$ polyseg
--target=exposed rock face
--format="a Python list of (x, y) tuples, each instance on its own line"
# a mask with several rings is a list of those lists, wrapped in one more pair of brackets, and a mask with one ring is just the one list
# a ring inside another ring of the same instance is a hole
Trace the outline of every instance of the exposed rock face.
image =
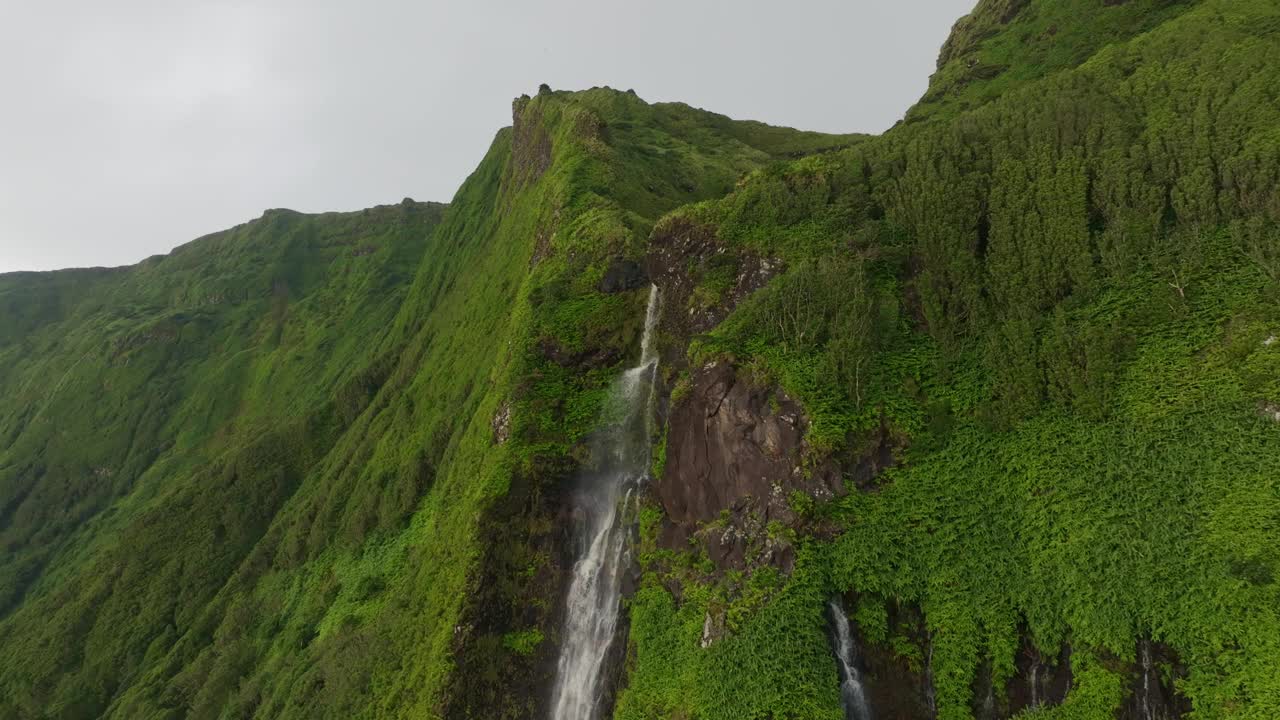
[(511, 155), (511, 170), (518, 184), (523, 185), (537, 180), (550, 166), (552, 158), (552, 142), (540, 110), (531, 104), (528, 96), (523, 96), (513, 101), (513, 137)]
[(1024, 709), (1061, 704), (1072, 686), (1071, 649), (1069, 645), (1064, 645), (1056, 656), (1047, 656), (1039, 650), (1024, 631), (1022, 647), (1015, 662), (1016, 676), (1009, 680), (1007, 687), (1008, 708), (1011, 715)]
[[(787, 501), (796, 490), (824, 500), (844, 491), (837, 473), (816, 473), (807, 477), (800, 467), (806, 421), (797, 404), (779, 391), (752, 386), (729, 364), (721, 361), (693, 372), (691, 389), (670, 412), (666, 470), (653, 489), (667, 516), (662, 539), (664, 546), (685, 549), (689, 538), (698, 534), (711, 559), (720, 569), (743, 568), (750, 564), (770, 564), (789, 570), (793, 560), (791, 548), (766, 536), (769, 522), (793, 523), (797, 518)], [(728, 522), (704, 526), (722, 519)]]
[[(892, 643), (868, 642), (854, 626), (866, 670), (868, 700), (877, 719), (924, 720), (937, 717), (932, 688), (930, 640), (923, 615), (917, 605), (887, 602), (889, 634), (899, 639)], [(1028, 630), (1023, 626), (1013, 676), (1001, 684), (994, 683), (991, 660), (983, 660), (973, 679), (970, 712), (974, 720), (1006, 720), (1030, 709), (1062, 705), (1073, 688), (1072, 647), (1066, 643), (1054, 653), (1042, 652), (1031, 639)], [(1175, 690), (1170, 678), (1185, 677), (1185, 671), (1176, 653), (1169, 647), (1141, 637), (1137, 642), (1135, 663), (1112, 660), (1114, 671), (1128, 675), (1128, 696), (1116, 720), (1179, 720), (1192, 711), (1189, 701)], [(900, 654), (903, 640), (923, 662), (915, 662)]]
[(497, 444), (503, 444), (510, 438), (510, 416), (511, 410), (509, 401), (504, 401), (499, 407), (494, 417), (491, 422), (491, 428), (493, 432), (493, 441)]
[(982, 39), (990, 35), (996, 27), (1007, 24), (1030, 5), (1030, 0), (982, 0), (972, 12), (955, 23), (948, 38), (944, 43), (937, 61), (939, 71), (950, 61), (976, 52)]
[[(862, 649), (861, 656), (865, 669), (867, 699), (876, 720), (919, 719), (935, 717), (929, 669), (901, 654), (893, 643), (868, 643), (858, 627), (853, 625), (856, 640)], [(892, 602), (887, 605), (890, 634), (899, 636), (918, 648), (918, 657), (929, 658), (929, 641), (923, 615), (917, 607)]]
[(648, 280), (647, 275), (639, 264), (632, 260), (620, 259), (614, 261), (606, 271), (599, 286), (600, 291), (606, 293), (616, 293), (641, 288)]
[(723, 611), (718, 611), (714, 612), (708, 611), (705, 616), (703, 629), (699, 644), (701, 648), (705, 649), (710, 647), (724, 635), (725, 631), (725, 622), (726, 618)]
[[(807, 421), (798, 403), (773, 388), (753, 386), (727, 361), (689, 370), (685, 352), (690, 338), (714, 328), (739, 304), (784, 269), (781, 262), (742, 251), (730, 251), (718, 240), (714, 228), (676, 217), (654, 231), (647, 260), (648, 277), (663, 290), (662, 341), (659, 349), (668, 380), (688, 368), (688, 391), (666, 408), (668, 425), (666, 466), (653, 490), (666, 516), (659, 542), (669, 549), (688, 550), (691, 537), (699, 543), (718, 570), (747, 570), (769, 564), (789, 573), (794, 561), (794, 551), (786, 540), (771, 536), (770, 525), (794, 526), (799, 519), (788, 503), (796, 491), (822, 500), (845, 492), (839, 473), (831, 462), (807, 473), (801, 466)], [(720, 279), (711, 295), (699, 285), (713, 273)]]
[(1265, 418), (1280, 423), (1280, 403), (1264, 402), (1260, 407), (1260, 414)]
[(1173, 688), (1169, 681), (1172, 676), (1186, 676), (1176, 652), (1171, 647), (1141, 637), (1137, 643), (1135, 664), (1131, 670), (1130, 696), (1119, 716), (1120, 720), (1179, 720), (1192, 711), (1191, 703)]
[[(938, 717), (932, 670), (932, 640), (922, 611), (916, 604), (886, 601), (889, 636), (897, 639), (886, 642), (870, 642), (855, 628), (866, 672), (866, 688), (868, 701), (876, 719), (926, 720)], [(975, 720), (1007, 720), (1032, 707), (1049, 707), (1063, 703), (1072, 686), (1071, 647), (1065, 644), (1056, 654), (1044, 654), (1037, 649), (1024, 627), (1013, 676), (999, 686), (993, 682), (991, 661), (987, 660), (978, 667), (971, 686), (970, 712)], [(903, 653), (904, 644), (912, 648), (911, 653)]]
[[(686, 219), (675, 219), (656, 230), (650, 241), (650, 252), (647, 260), (649, 277), (662, 289), (664, 300), (663, 329), (672, 336), (686, 339), (715, 327), (746, 297), (763, 286), (784, 268), (780, 261), (748, 254), (727, 255), (728, 251), (717, 239), (714, 228), (698, 224)], [(735, 275), (732, 286), (719, 301), (703, 306), (691, 305), (690, 300), (696, 287), (708, 270), (718, 263), (732, 266)], [(678, 347), (664, 348), (663, 364), (669, 367), (679, 366), (678, 359), (669, 355), (673, 351), (683, 354), (686, 344), (680, 343)]]
[[(503, 646), (506, 634), (531, 628), (553, 628), (562, 609), (559, 591), (573, 563), (566, 498), (556, 491), (556, 484), (518, 473), (507, 496), (482, 518), (480, 526), (485, 537), (483, 570), (470, 580), (462, 623), (454, 629), (452, 656), (459, 667), (438, 709), (441, 716), (450, 720), (481, 717), (505, 720), (546, 716), (548, 700), (546, 690), (555, 679), (558, 639), (551, 633), (527, 655), (510, 652)], [(543, 469), (541, 474), (567, 476), (569, 467)], [(544, 602), (524, 601), (537, 597)]]

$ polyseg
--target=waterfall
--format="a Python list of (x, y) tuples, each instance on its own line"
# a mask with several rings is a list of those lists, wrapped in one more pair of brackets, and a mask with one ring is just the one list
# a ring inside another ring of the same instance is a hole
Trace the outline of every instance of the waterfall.
[(1140, 658), (1143, 670), (1142, 679), (1141, 708), (1141, 720), (1154, 720), (1151, 698), (1152, 694), (1151, 685), (1153, 666), (1150, 651), (1150, 643), (1144, 638), (1140, 643), (1141, 649)]
[(1038, 659), (1033, 662), (1029, 679), (1030, 693), (1030, 698), (1029, 707), (1033, 709), (1037, 708), (1041, 705), (1039, 671), (1041, 664)]
[(853, 637), (849, 621), (840, 596), (835, 596), (828, 601), (827, 605), (839, 670), (841, 697), (845, 712), (846, 720), (872, 720), (871, 708), (866, 698), (856, 642)]
[(982, 720), (993, 720), (997, 717), (995, 704), (994, 687), (994, 677), (988, 677), (987, 689), (982, 708)]
[(1138, 659), (1141, 669), (1141, 678), (1140, 685), (1134, 688), (1134, 709), (1133, 716), (1138, 720), (1168, 720), (1180, 717), (1180, 713), (1176, 699), (1168, 694), (1161, 682), (1160, 671), (1153, 656), (1153, 641), (1143, 636), (1139, 641)]
[(551, 720), (598, 720), (605, 703), (607, 659), (617, 634), (622, 582), (631, 565), (631, 540), (637, 520), (641, 488), (650, 464), (655, 375), (658, 363), (653, 336), (660, 300), (658, 287), (650, 286), (639, 364), (625, 371), (614, 384), (605, 408), (605, 427), (594, 450), (601, 467), (590, 475), (574, 501), (577, 557), (567, 595), (561, 649), (551, 707)]

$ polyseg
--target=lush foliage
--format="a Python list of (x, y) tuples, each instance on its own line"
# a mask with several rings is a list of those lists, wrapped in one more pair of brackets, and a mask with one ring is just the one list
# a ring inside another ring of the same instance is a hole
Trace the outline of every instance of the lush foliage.
[[(1180, 686), (1201, 718), (1270, 717), (1280, 712), (1277, 672), (1280, 488), (1266, 470), (1280, 460), (1272, 408), (1280, 401), (1276, 258), (1280, 232), (1277, 8), (1268, 2), (1134, 3), (1103, 9), (1098, 3), (985, 3), (957, 31), (943, 63), (934, 91), (903, 126), (855, 147), (755, 172), (727, 198), (682, 209), (678, 216), (711, 225), (728, 251), (777, 257), (790, 267), (691, 349), (696, 361), (723, 356), (777, 382), (807, 407), (811, 452), (856, 457), (868, 432), (886, 422), (897, 443), (900, 466), (882, 476), (878, 492), (852, 494), (819, 512), (842, 528), (839, 539), (813, 547), (782, 592), (719, 648), (698, 649), (706, 603), (688, 586), (676, 605), (659, 580), (671, 571), (660, 562), (635, 602), (635, 671), (621, 705), (624, 717), (824, 717), (835, 712), (831, 697), (813, 709), (770, 688), (804, 688), (835, 671), (828, 658), (788, 652), (777, 634), (819, 633), (822, 593), (849, 591), (918, 605), (925, 613), (940, 718), (969, 718), (973, 678), (983, 662), (1010, 678), (1023, 627), (1048, 654), (1069, 642), (1078, 683), (1066, 703), (1043, 717), (1112, 718), (1129, 682), (1114, 659), (1133, 659), (1136, 637), (1151, 637), (1177, 648), (1190, 673)], [(1008, 72), (952, 88), (957, 58), (970, 51), (986, 57), (1017, 53)], [(1044, 22), (1063, 28), (1051, 53), (1019, 41)], [(1013, 16), (975, 31), (997, 9)], [(715, 663), (721, 651), (754, 659)]]
[[(786, 269), (687, 350), (693, 362), (724, 357), (800, 401), (808, 417), (807, 462), (856, 461), (871, 438), (888, 437), (898, 457), (874, 488), (823, 505), (798, 492), (799, 527), (769, 527), (798, 548), (794, 572), (712, 573), (707, 557), (658, 547), (659, 508), (643, 512), (641, 586), (629, 601), (631, 637), (618, 718), (841, 718), (821, 607), (832, 592), (857, 593), (853, 614), (864, 635), (932, 676), (940, 718), (966, 718), (980, 666), (1006, 680), (1024, 634), (1048, 654), (1069, 643), (1075, 682), (1066, 703), (1034, 717), (1112, 718), (1127, 689), (1123, 670), (1141, 636), (1172, 646), (1188, 671), (1180, 686), (1201, 719), (1280, 716), (1280, 482), (1280, 81), (1280, 12), (1270, 0), (983, 1), (949, 40), (928, 94), (900, 126), (878, 138), (797, 133), (601, 88), (517, 99), (514, 119), (448, 207), (409, 201), (356, 213), (308, 216), (282, 210), (129, 268), (0, 276), (0, 717), (20, 718), (525, 717), (536, 699), (485, 694), (532, 675), (557, 643), (555, 555), (541, 539), (556, 534), (554, 500), (583, 457), (609, 381), (636, 347), (646, 290), (602, 291), (618, 262), (643, 260), (652, 231), (681, 220), (712, 228), (721, 252), (709, 258), (683, 312), (700, 313), (727, 301), (742, 257), (764, 258)], [(928, 652), (889, 623), (888, 603), (918, 607), (927, 631)], [(700, 643), (708, 616), (724, 618), (724, 635), (705, 649)], [(675, 379), (672, 402), (689, 390), (687, 373)], [(668, 461), (660, 438), (654, 472)]]
[[(678, 205), (726, 193), (741, 173), (806, 149), (844, 146), (857, 140), (742, 123), (680, 105), (648, 105), (633, 95), (600, 88), (583, 93), (546, 93), (516, 102), (516, 127), (499, 133), (490, 152), (448, 207), (410, 202), (355, 213), (308, 216), (282, 210), (130, 268), (0, 276), (0, 534), (5, 550), (0, 565), (0, 715), (7, 717), (397, 717), (441, 714), (458, 658), (484, 651), (495, 669), (537, 653), (543, 628), (514, 628), (457, 642), (494, 548), (533, 571), (547, 559), (503, 543), (494, 505), (520, 477), (554, 486), (596, 420), (604, 385), (639, 338), (644, 292), (605, 295), (597, 288), (610, 260), (639, 256), (655, 218)], [(524, 570), (500, 583), (504, 601), (548, 605), (547, 598), (527, 598)], [(495, 418), (506, 413), (510, 440), (499, 440)]]

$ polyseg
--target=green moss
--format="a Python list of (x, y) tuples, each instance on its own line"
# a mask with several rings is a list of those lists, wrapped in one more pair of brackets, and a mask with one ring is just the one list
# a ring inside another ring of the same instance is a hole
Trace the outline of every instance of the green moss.
[(533, 628), (531, 629), (505, 634), (502, 639), (502, 645), (509, 650), (519, 655), (528, 656), (533, 654), (544, 639), (541, 629)]
[[(0, 540), (0, 635), (10, 651), (0, 663), (0, 716), (383, 717), (436, 716), (460, 661), (502, 672), (534, 647), (540, 627), (512, 629), (505, 653), (497, 636), (476, 637), (455, 655), (489, 539), (489, 519), (511, 488), (554, 482), (578, 461), (617, 367), (635, 351), (643, 319), (643, 292), (605, 295), (596, 288), (610, 260), (642, 255), (648, 230), (666, 210), (728, 191), (742, 173), (786, 155), (857, 140), (744, 123), (678, 105), (650, 106), (625, 93), (599, 89), (577, 94), (552, 93), (517, 102), (517, 129), (503, 131), (449, 206), (408, 202), (354, 213), (310, 215), (280, 210), (128, 269), (0, 276)], [(511, 602), (546, 611), (548, 598), (521, 596), (539, 575), (518, 551), (512, 576), (496, 584)], [(507, 441), (497, 442), (494, 420), (501, 408), (510, 415)]]
[[(725, 252), (697, 268), (690, 309), (721, 305), (747, 256), (777, 259), (788, 269), (687, 350), (690, 366), (727, 359), (753, 383), (785, 392), (807, 412), (806, 461), (855, 463), (887, 434), (898, 454), (874, 491), (823, 504), (793, 495), (791, 505), (822, 539), (771, 522), (768, 539), (797, 547), (795, 572), (717, 573), (704, 552), (658, 548), (661, 511), (647, 503), (641, 515), (641, 587), (629, 602), (632, 651), (617, 718), (842, 718), (821, 609), (831, 592), (855, 592), (860, 629), (921, 668), (920, 648), (889, 622), (888, 603), (916, 604), (925, 615), (940, 718), (967, 718), (973, 673), (988, 660), (997, 678), (1011, 678), (1022, 624), (1047, 651), (1070, 639), (1075, 682), (1065, 704), (1030, 717), (1111, 718), (1126, 689), (1111, 660), (1132, 658), (1134, 637), (1147, 635), (1176, 648), (1190, 671), (1180, 687), (1203, 718), (1274, 718), (1280, 703), (1272, 659), (1280, 655), (1276, 404), (1280, 403), (1280, 290), (1276, 6), (1263, 0), (1104, 3), (989, 0), (957, 28), (927, 97), (882, 138), (797, 133), (603, 89), (528, 97), (449, 206), (414, 203), (313, 216), (279, 209), (130, 268), (0, 276), (0, 704), (0, 717), (434, 717), (456, 709), (459, 667), (497, 684), (528, 670), (547, 630), (546, 559), (518, 533), (551, 532), (533, 508), (581, 463), (613, 377), (636, 354), (646, 293), (601, 293), (604, 270), (618, 258), (642, 259), (652, 228), (675, 216), (712, 227)], [(725, 636), (702, 648), (707, 617), (724, 619)], [(673, 406), (692, 389), (688, 373), (672, 378)], [(479, 633), (474, 616), (519, 618)], [(664, 473), (667, 441), (658, 438), (651, 471)], [(519, 716), (524, 708), (506, 705), (484, 717)]]
[[(687, 576), (701, 609), (677, 605), (656, 584), (641, 594), (632, 629), (637, 656), (623, 717), (728, 716), (837, 713), (838, 704), (806, 706), (777, 688), (802, 686), (832, 669), (828, 657), (789, 655), (776, 629), (817, 622), (822, 597), (837, 590), (921, 607), (930, 638), (939, 718), (968, 718), (973, 675), (989, 660), (997, 677), (1011, 677), (1023, 622), (1048, 653), (1069, 638), (1080, 681), (1062, 707), (1038, 712), (1047, 717), (1112, 717), (1129, 683), (1105, 659), (1132, 657), (1135, 637), (1152, 636), (1175, 647), (1191, 674), (1179, 687), (1205, 717), (1265, 717), (1276, 712), (1276, 681), (1265, 660), (1280, 646), (1275, 575), (1280, 556), (1264, 546), (1280, 521), (1280, 491), (1261, 476), (1275, 463), (1274, 424), (1263, 412), (1278, 397), (1274, 371), (1277, 282), (1268, 248), (1280, 215), (1274, 200), (1274, 74), (1276, 8), (1265, 2), (1131, 3), (1112, 8), (1033, 3), (973, 51), (1022, 53), (1008, 71), (925, 100), (911, 122), (852, 148), (754, 172), (729, 197), (679, 211), (711, 226), (728, 247), (781, 258), (789, 269), (688, 349), (692, 365), (723, 358), (799, 400), (810, 421), (807, 442), (811, 460), (859, 461), (869, 436), (883, 427), (903, 450), (874, 493), (849, 495), (816, 511), (841, 537), (808, 547), (792, 578), (760, 607), (738, 615), (726, 645), (767, 656), (777, 644), (788, 662), (754, 661), (703, 671), (696, 615), (733, 600)], [(1015, 46), (1024, 33), (1045, 22), (1059, 23), (1065, 47)], [(874, 599), (854, 611), (874, 636), (892, 636)], [(1211, 167), (1238, 167), (1238, 187), (1215, 181)], [(920, 654), (915, 641), (885, 637), (905, 657)], [(667, 669), (646, 655), (675, 656), (682, 667)], [(808, 604), (790, 604), (791, 593), (813, 592)]]

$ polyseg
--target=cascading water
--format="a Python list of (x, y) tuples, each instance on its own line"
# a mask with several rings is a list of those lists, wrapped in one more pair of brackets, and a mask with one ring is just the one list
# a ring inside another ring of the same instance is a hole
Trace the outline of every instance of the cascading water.
[(623, 373), (611, 391), (605, 414), (607, 431), (602, 433), (595, 451), (600, 464), (575, 499), (577, 557), (567, 595), (563, 639), (552, 700), (550, 720), (597, 720), (605, 703), (607, 658), (617, 633), (623, 579), (631, 565), (631, 537), (636, 526), (640, 488), (646, 479), (650, 462), (655, 375), (658, 362), (652, 337), (660, 302), (659, 289), (651, 285), (639, 364)]
[(846, 720), (872, 720), (871, 708), (866, 698), (865, 689), (859, 665), (858, 651), (841, 598), (837, 596), (828, 600), (827, 607), (832, 631), (839, 671), (841, 696), (845, 712)]
[(1157, 650), (1153, 646), (1153, 641), (1144, 637), (1139, 639), (1138, 660), (1141, 673), (1140, 679), (1133, 691), (1133, 709), (1130, 716), (1138, 720), (1175, 720), (1180, 717), (1182, 712), (1176, 699), (1171, 696), (1161, 680), (1161, 672), (1155, 656)]
[(1037, 659), (1032, 662), (1028, 683), (1030, 692), (1029, 697), (1029, 708), (1034, 709), (1039, 707), (1044, 703), (1042, 702), (1041, 689), (1042, 679), (1040, 675), (1040, 671), (1042, 667), (1042, 663)]

